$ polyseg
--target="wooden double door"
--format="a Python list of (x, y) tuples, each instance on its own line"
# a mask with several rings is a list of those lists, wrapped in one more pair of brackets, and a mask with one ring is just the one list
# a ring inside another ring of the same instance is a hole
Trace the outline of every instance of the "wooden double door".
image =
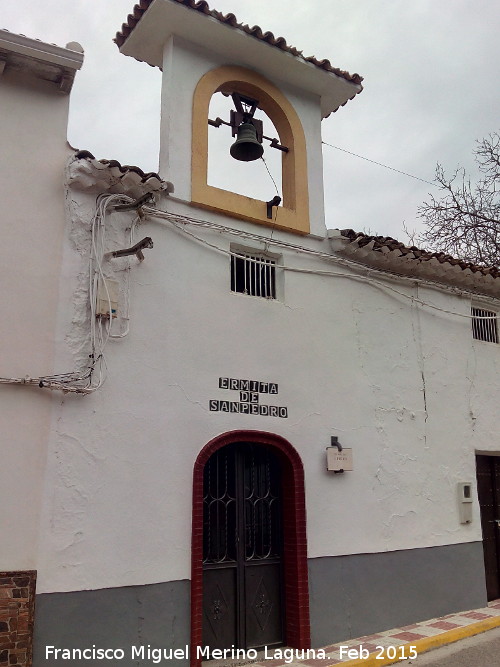
[(234, 443), (216, 451), (206, 463), (204, 471), (203, 560), (203, 644), (211, 649), (232, 647), (245, 649), (282, 644), (284, 621), (283, 615), (282, 556), (283, 547), (282, 508), (282, 480), (280, 460), (270, 447), (250, 443)]
[(500, 599), (500, 457), (495, 456), (477, 455), (476, 460), (478, 495), (481, 513), (481, 519), (482, 531), (487, 594), (488, 600)]

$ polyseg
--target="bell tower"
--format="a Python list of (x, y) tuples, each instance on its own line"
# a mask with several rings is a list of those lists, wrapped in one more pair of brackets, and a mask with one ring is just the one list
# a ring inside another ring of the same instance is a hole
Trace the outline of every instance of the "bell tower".
[[(207, 3), (188, 0), (142, 0), (115, 39), (122, 52), (163, 70), (160, 144), (160, 175), (174, 184), (176, 198), (192, 207), (189, 215), (202, 217), (204, 208), (225, 216), (224, 224), (230, 224), (227, 218), (234, 218), (303, 235), (325, 236), (321, 120), (362, 90), (361, 77), (337, 70), (328, 62), (305, 57), (283, 39), (239, 23), (233, 14), (224, 15), (208, 7)], [(233, 140), (230, 150), (232, 158), (241, 162), (252, 162), (270, 151), (279, 151), (281, 155), (281, 194), (267, 201), (247, 196), (208, 183), (209, 124), (223, 127)], [(212, 96), (220, 91), (232, 100), (234, 107), (227, 118), (210, 119), (209, 107)], [(269, 118), (277, 132), (277, 137), (266, 136), (256, 113), (257, 109)]]

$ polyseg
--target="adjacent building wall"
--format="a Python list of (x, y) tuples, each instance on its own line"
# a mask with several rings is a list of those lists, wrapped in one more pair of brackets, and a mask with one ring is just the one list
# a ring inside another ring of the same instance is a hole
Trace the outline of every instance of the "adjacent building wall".
[[(34, 78), (29, 72), (10, 68), (8, 63), (0, 79), (0, 104), (2, 111), (0, 130), (1, 157), (0, 166), (0, 231), (1, 235), (0, 254), (0, 308), (2, 315), (0, 376), (6, 378), (33, 377), (54, 373), (55, 319), (59, 301), (58, 294), (64, 219), (63, 167), (70, 150), (66, 142), (68, 96), (60, 92), (54, 84)], [(0, 385), (0, 429), (2, 436), (2, 468), (0, 530), (2, 542), (0, 553), (0, 570), (33, 569), (37, 567), (36, 553), (43, 479), (46, 457), (51, 405), (54, 397), (35, 388)]]

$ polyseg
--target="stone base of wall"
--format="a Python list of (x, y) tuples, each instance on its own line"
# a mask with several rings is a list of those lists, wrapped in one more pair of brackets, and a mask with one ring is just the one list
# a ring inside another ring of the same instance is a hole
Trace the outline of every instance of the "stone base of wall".
[(32, 667), (32, 649), (36, 575), (36, 571), (11, 571), (9, 572), (0, 572), (0, 667), (10, 667), (14, 665), (18, 667)]
[(452, 545), (370, 554), (362, 554), (309, 559), (309, 581), (312, 646), (317, 647), (398, 627), (460, 611), (487, 606), (482, 541)]
[[(308, 559), (312, 646), (318, 647), (459, 611), (481, 607), (487, 605), (484, 573), (482, 542), (372, 554), (362, 554)], [(55, 660), (53, 651), (47, 657), (47, 647), (62, 649), (116, 648), (124, 650), (124, 658), (111, 661), (123, 667), (149, 666), (153, 662), (146, 649), (185, 650), (190, 641), (190, 581), (174, 581), (160, 584), (77, 592), (42, 594), (37, 596), (34, 647), (34, 667), (51, 667), (62, 663), (61, 654)], [(188, 667), (189, 659), (173, 658), (163, 659), (165, 663)], [(71, 657), (71, 665), (90, 665), (93, 661)], [(131, 652), (134, 647), (144, 647), (144, 659)]]
[[(150, 666), (154, 663), (147, 655), (147, 648), (182, 649), (190, 642), (190, 582), (182, 580), (151, 585), (74, 592), (43, 594), (37, 596), (35, 624), (34, 653), (34, 667), (49, 667), (66, 664), (75, 667), (79, 665), (110, 664), (125, 667)], [(62, 649), (92, 649), (93, 645), (98, 648), (124, 649), (124, 658), (107, 660), (77, 659), (63, 660), (61, 652), (56, 659), (52, 650), (47, 653), (47, 647)], [(189, 660), (173, 659), (161, 663), (188, 667)], [(144, 647), (144, 659), (132, 654), (132, 647)]]

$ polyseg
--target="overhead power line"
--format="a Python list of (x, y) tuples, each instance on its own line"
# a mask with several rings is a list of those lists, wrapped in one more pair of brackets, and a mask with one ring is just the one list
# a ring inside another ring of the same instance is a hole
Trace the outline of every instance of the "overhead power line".
[(396, 172), (401, 174), (431, 185), (436, 186), (436, 184), (421, 178), (400, 170), (368, 158), (357, 154), (324, 141), (322, 141), (323, 144), (354, 156), (377, 165)]

